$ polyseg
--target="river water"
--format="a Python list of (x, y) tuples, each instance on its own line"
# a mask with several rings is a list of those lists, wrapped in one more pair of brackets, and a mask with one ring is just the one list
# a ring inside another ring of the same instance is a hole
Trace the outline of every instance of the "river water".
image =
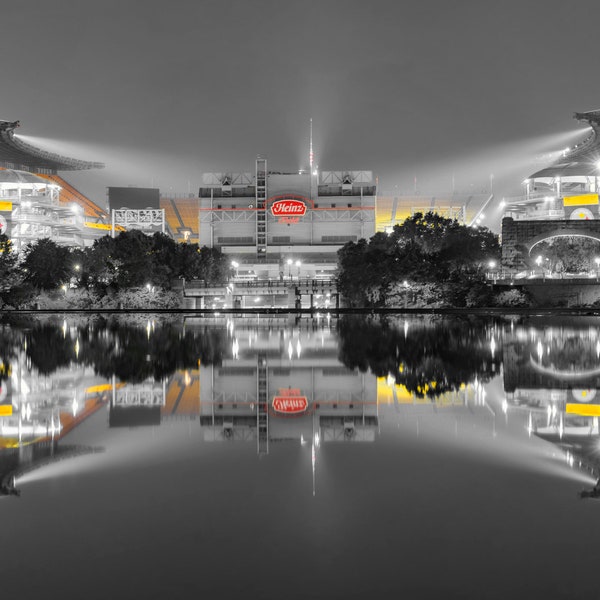
[(392, 598), (587, 598), (596, 591), (600, 499), (580, 499), (580, 491), (592, 489), (599, 476), (600, 323), (593, 318), (503, 317), (495, 320), (463, 317), (253, 316), (243, 317), (136, 316), (88, 318), (58, 315), (6, 323), (0, 327), (0, 466), (5, 495), (0, 496), (2, 594), (31, 598), (52, 593), (67, 598), (188, 598)]

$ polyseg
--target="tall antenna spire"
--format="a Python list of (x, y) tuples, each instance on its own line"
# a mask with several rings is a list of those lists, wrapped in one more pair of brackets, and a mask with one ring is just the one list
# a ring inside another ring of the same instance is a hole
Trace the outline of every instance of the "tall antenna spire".
[(313, 142), (312, 131), (312, 118), (310, 118), (310, 135), (309, 156), (309, 162), (311, 173), (312, 174), (313, 165), (314, 161)]

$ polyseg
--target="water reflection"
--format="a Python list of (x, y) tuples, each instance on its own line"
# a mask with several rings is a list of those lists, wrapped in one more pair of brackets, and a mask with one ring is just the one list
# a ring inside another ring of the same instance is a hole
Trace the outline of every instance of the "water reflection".
[[(106, 412), (105, 429), (155, 428), (174, 422), (196, 423), (204, 443), (244, 443), (260, 456), (269, 454), (277, 443), (288, 442), (310, 447), (314, 494), (321, 445), (337, 443), (374, 443), (384, 436), (390, 425), (403, 432), (408, 422), (417, 435), (434, 423), (448, 422), (455, 438), (464, 438), (466, 447), (476, 451), (475, 429), (494, 440), (500, 429), (514, 425), (522, 432), (551, 443), (570, 467), (582, 473), (582, 482), (600, 476), (598, 458), (600, 399), (600, 329), (584, 320), (556, 325), (538, 319), (510, 320), (348, 317), (308, 319), (254, 317), (230, 319), (185, 318), (166, 322), (145, 319), (136, 323), (100, 319), (89, 322), (62, 320), (3, 325), (0, 373), (0, 434), (3, 492), (10, 492), (13, 474), (27, 472), (61, 456), (75, 456), (75, 446), (64, 446), (63, 437), (99, 412)], [(82, 453), (105, 447), (105, 434), (97, 431), (99, 445), (78, 445)], [(509, 443), (523, 450), (523, 438), (516, 437)], [(508, 447), (497, 447), (489, 452), (506, 453)]]
[(584, 319), (559, 322), (530, 318), (527, 322), (514, 324), (506, 333), (503, 347), (506, 399), (505, 409), (517, 410), (527, 414), (527, 431), (563, 449), (568, 463), (590, 473), (591, 477), (600, 478), (600, 443), (598, 419), (600, 412), (600, 330), (593, 321)]

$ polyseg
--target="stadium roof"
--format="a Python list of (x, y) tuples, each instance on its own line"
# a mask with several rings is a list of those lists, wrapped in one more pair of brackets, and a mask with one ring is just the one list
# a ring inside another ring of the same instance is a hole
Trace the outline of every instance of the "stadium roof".
[(554, 164), (537, 172), (530, 176), (530, 179), (546, 177), (569, 176), (596, 176), (600, 175), (598, 164), (600, 160), (600, 110), (595, 110), (582, 113), (574, 113), (574, 118), (580, 121), (587, 123), (592, 129), (588, 137), (574, 147), (564, 152), (560, 159)]
[(48, 152), (26, 143), (14, 135), (14, 129), (20, 126), (20, 121), (9, 122), (0, 120), (0, 165), (6, 168), (45, 173), (55, 173), (62, 171), (84, 170), (95, 168), (104, 168), (104, 164), (79, 160)]
[(46, 186), (48, 185), (48, 180), (28, 172), (8, 169), (0, 168), (0, 184), (34, 184)]

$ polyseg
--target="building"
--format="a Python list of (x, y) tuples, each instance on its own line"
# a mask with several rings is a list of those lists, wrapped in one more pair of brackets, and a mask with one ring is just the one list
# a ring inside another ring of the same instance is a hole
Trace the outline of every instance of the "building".
[(238, 279), (271, 279), (278, 280), (332, 278), (337, 262), (337, 252), (345, 243), (371, 237), (375, 232), (375, 213), (376, 185), (372, 171), (316, 171), (279, 172), (269, 170), (266, 158), (260, 156), (256, 159), (254, 172), (238, 172), (205, 173), (199, 193), (199, 244), (217, 248), (231, 257)]
[(530, 175), (524, 182), (524, 195), (505, 199), (505, 216), (518, 220), (594, 220), (600, 217), (598, 194), (600, 187), (600, 110), (586, 112), (573, 114), (575, 119), (590, 126), (590, 131), (586, 138), (572, 148), (566, 148), (555, 163)]
[(57, 172), (97, 168), (103, 168), (103, 164), (77, 160), (50, 153), (25, 143), (14, 132), (21, 122), (0, 121), (0, 232), (9, 236), (17, 249), (38, 239), (47, 237), (62, 245), (83, 247), (92, 244), (94, 240), (107, 234), (111, 227), (106, 212), (63, 179)]

